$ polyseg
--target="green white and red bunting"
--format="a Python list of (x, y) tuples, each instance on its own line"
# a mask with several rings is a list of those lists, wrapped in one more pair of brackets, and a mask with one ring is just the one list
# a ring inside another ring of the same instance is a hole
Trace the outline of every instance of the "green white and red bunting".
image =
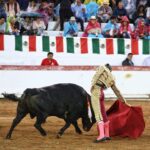
[(39, 36), (16, 36), (4, 35), (0, 35), (0, 51), (4, 51), (9, 49), (17, 51), (35, 52), (38, 51), (48, 52), (51, 51), (57, 53), (67, 53), (88, 54), (104, 54), (108, 55), (121, 54), (126, 54), (130, 52), (131, 52), (136, 55), (141, 54), (150, 54), (150, 40), (145, 40), (141, 39), (137, 40), (133, 39), (107, 39), (103, 38), (101, 39), (95, 38), (91, 38), (73, 37), (75, 38), (69, 37), (67, 38), (63, 37), (59, 37)]

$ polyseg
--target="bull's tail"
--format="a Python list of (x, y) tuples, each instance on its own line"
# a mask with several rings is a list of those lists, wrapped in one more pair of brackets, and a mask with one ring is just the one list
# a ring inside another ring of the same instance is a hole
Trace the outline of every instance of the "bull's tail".
[(15, 101), (20, 101), (21, 99), (22, 98), (18, 97), (14, 94), (3, 93), (1, 94), (5, 97), (4, 98), (17, 102)]

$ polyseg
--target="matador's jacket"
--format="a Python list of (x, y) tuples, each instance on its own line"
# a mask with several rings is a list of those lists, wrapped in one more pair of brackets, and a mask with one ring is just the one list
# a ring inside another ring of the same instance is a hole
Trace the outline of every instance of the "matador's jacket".
[(121, 94), (118, 88), (116, 87), (115, 82), (114, 76), (112, 75), (110, 70), (105, 66), (101, 66), (97, 68), (96, 71), (95, 75), (94, 75), (92, 80), (92, 84), (93, 90), (92, 88), (91, 95), (92, 105), (94, 110), (95, 116), (97, 122), (102, 121), (103, 121), (103, 117), (101, 107), (100, 108), (101, 104), (100, 98), (103, 93), (103, 89), (105, 89), (111, 87), (114, 92), (119, 99), (125, 102), (125, 100)]

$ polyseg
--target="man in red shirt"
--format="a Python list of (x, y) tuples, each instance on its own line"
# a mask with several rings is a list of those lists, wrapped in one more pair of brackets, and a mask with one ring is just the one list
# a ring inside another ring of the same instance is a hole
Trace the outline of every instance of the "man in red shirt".
[(57, 61), (54, 59), (53, 58), (53, 53), (52, 52), (48, 52), (47, 57), (48, 58), (43, 59), (41, 65), (42, 66), (58, 66), (59, 65)]

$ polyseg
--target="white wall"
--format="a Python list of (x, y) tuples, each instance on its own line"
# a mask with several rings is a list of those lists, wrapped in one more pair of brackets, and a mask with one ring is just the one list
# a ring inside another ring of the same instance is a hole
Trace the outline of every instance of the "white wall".
[[(0, 95), (2, 92), (15, 93), (20, 94), (27, 88), (36, 88), (40, 87), (47, 86), (57, 83), (75, 83), (84, 87), (89, 93), (90, 89), (90, 85), (92, 77), (94, 73), (94, 71), (62, 71), (48, 70), (44, 71), (32, 70), (29, 71), (25, 70), (0, 70)], [(150, 72), (148, 71), (114, 71), (114, 73), (116, 80), (117, 85), (122, 93), (123, 93), (125, 97), (130, 95), (134, 97), (145, 96), (147, 96), (150, 92)], [(111, 89), (105, 91), (107, 97), (111, 96), (113, 93)]]
[[(98, 65), (102, 64), (109, 63), (114, 66), (119, 66), (126, 57), (126, 55), (114, 55), (88, 54), (60, 54), (56, 53), (55, 52), (54, 57), (58, 62), (61, 65), (65, 65), (69, 66), (74, 65), (85, 65), (83, 66), (90, 65)], [(42, 60), (42, 59), (47, 57), (47, 53), (45, 52), (17, 52), (13, 51), (9, 52), (5, 51), (7, 52), (0, 52), (0, 65), (40, 65)], [(146, 55), (135, 55), (137, 56), (133, 56), (133, 61), (136, 67), (137, 66), (142, 66), (142, 64), (145, 58), (149, 56)]]

